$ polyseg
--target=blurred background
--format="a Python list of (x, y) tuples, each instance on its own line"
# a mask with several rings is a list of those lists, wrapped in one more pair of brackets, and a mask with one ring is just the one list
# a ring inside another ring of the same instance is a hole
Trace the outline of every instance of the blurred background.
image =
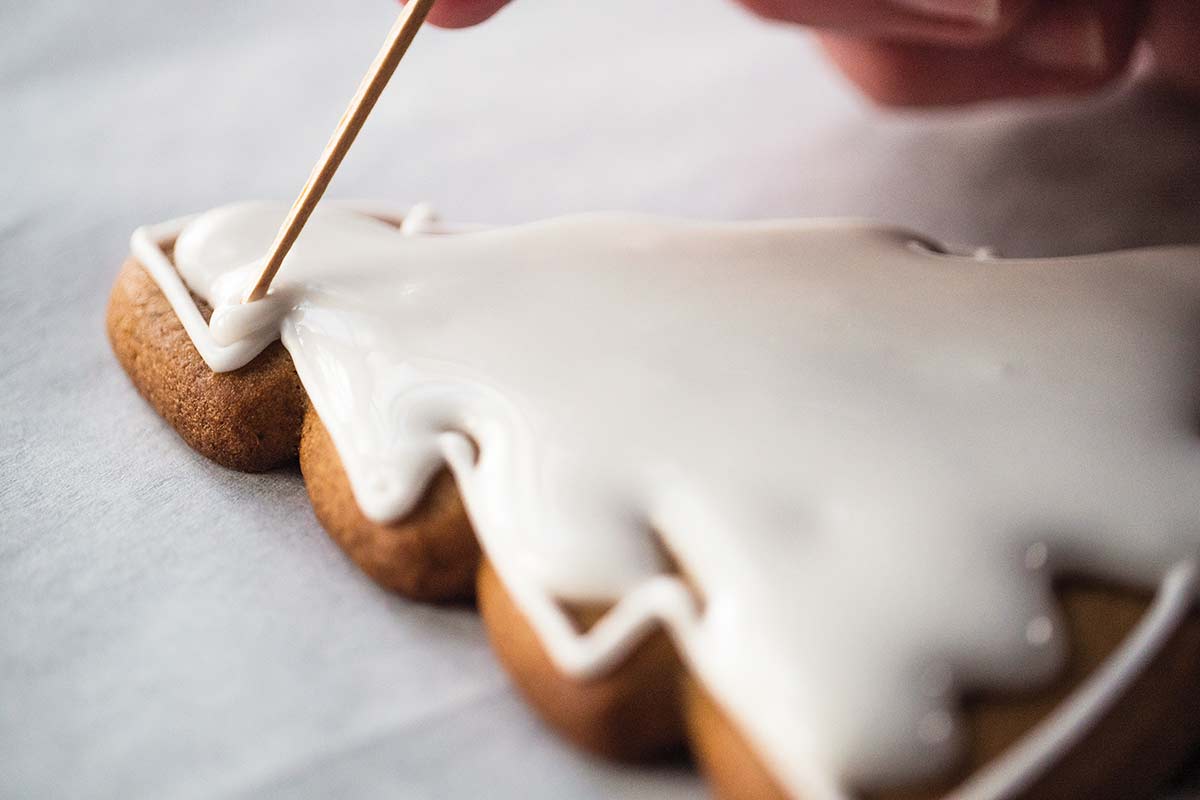
[[(207, 463), (180, 442), (136, 395), (109, 352), (102, 323), (107, 294), (134, 227), (244, 198), (293, 200), (397, 11), (391, 0), (209, 0), (0, 3), (0, 409), (0, 797), (402, 796), (407, 797), (695, 797), (703, 790), (685, 764), (633, 770), (597, 762), (555, 741), (510, 693), (470, 610), (420, 608), (383, 595), (345, 561), (314, 521), (297, 474), (235, 475)], [(954, 243), (991, 245), (1004, 255), (1057, 255), (1142, 245), (1200, 241), (1200, 108), (1147, 83), (1131, 82), (1084, 100), (989, 105), (951, 112), (880, 113), (851, 91), (799, 28), (766, 24), (723, 0), (609, 0), (603, 4), (525, 1), (475, 30), (423, 30), (330, 189), (329, 197), (375, 201), (400, 208), (428, 200), (450, 221), (509, 223), (582, 210), (620, 209), (709, 218), (846, 215), (879, 217)], [(1197, 796), (1200, 777), (1184, 777), (1172, 796)]]

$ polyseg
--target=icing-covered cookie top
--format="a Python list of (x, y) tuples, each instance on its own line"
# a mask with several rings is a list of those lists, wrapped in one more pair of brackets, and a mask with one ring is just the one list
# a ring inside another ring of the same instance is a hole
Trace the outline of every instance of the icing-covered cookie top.
[[(1048, 581), (1064, 568), (1152, 587), (1200, 553), (1200, 447), (1196, 435), (1200, 340), (1200, 248), (1166, 248), (1046, 261), (942, 255), (911, 233), (865, 222), (788, 221), (712, 224), (613, 214), (579, 216), (450, 236), (408, 235), (364, 215), (322, 208), (309, 222), (264, 302), (239, 304), (284, 214), (283, 208), (247, 203), (205, 213), (182, 230), (174, 254), (187, 286), (214, 305), (210, 351), (280, 336), (337, 448), (363, 512), (381, 521), (404, 514), (443, 461), (453, 469), (484, 550), (562, 668), (580, 676), (612, 664), (655, 619), (665, 624), (691, 667), (790, 788), (812, 796), (933, 774), (956, 753), (956, 692), (965, 685), (1009, 690), (1038, 683), (1057, 669), (1065, 647)], [(582, 636), (561, 615), (559, 599), (615, 602), (610, 617)], [(702, 598), (671, 573), (664, 551), (679, 563)], [(230, 369), (252, 356), (259, 343), (213, 366)]]

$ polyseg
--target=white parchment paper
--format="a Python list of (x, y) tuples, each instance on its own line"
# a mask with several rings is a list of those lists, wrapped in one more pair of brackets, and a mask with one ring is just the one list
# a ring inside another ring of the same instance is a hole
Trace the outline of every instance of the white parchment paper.
[[(297, 473), (240, 476), (193, 454), (135, 394), (109, 351), (102, 327), (107, 293), (134, 226), (244, 198), (292, 200), (396, 12), (389, 0), (161, 0), (0, 2), (0, 711), (0, 797), (697, 797), (703, 790), (688, 766), (624, 769), (577, 754), (540, 726), (508, 688), (471, 610), (419, 607), (377, 591), (330, 543), (314, 520)], [(705, 217), (864, 214), (911, 225), (952, 242), (989, 244), (1010, 255), (1045, 255), (1200, 239), (1200, 111), (1149, 87), (1127, 88), (1079, 104), (1049, 103), (944, 114), (885, 115), (868, 108), (829, 71), (801, 31), (759, 23), (722, 0), (610, 0), (601, 4), (525, 1), (476, 31), (423, 31), (331, 189), (333, 197), (433, 203), (452, 221), (512, 222), (579, 210), (626, 209)]]

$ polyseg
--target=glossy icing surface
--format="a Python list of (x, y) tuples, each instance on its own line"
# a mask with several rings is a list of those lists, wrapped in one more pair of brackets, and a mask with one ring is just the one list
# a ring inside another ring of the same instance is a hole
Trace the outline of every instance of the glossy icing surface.
[[(938, 255), (911, 233), (868, 223), (783, 221), (708, 225), (627, 215), (589, 215), (449, 236), (423, 236), (419, 223), (401, 231), (363, 215), (323, 208), (312, 218), (264, 302), (239, 304), (286, 209), (245, 203), (216, 210), (187, 223), (175, 247), (176, 266), (189, 287), (216, 307), (210, 328), (188, 324), (183, 286), (143, 256), (212, 368), (233, 370), (280, 336), (342, 458), (361, 508), (379, 521), (404, 515), (442, 462), (453, 469), (482, 545), (562, 669), (584, 677), (610, 666), (651, 624), (665, 624), (689, 663), (788, 787), (812, 797), (934, 774), (956, 754), (956, 692), (965, 685), (1004, 689), (1031, 686), (1054, 674), (1064, 650), (1048, 579), (1066, 568), (1154, 587), (1170, 577), (1174, 593), (1110, 679), (1093, 687), (1101, 702), (1152, 651), (1168, 621), (1190, 602), (1199, 543), (1200, 448), (1196, 438), (1200, 335), (1200, 248), (1163, 248), (1048, 261)], [(585, 636), (577, 635), (557, 608), (559, 599), (615, 602), (611, 613)], [(703, 604), (668, 569), (668, 551), (703, 594)], [(1059, 739), (1084, 722), (1066, 719), (1042, 738)]]

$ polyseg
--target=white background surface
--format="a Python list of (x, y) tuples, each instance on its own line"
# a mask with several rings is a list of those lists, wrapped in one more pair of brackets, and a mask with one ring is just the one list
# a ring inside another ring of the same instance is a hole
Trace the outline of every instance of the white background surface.
[[(0, 2), (0, 629), (0, 797), (519, 797), (696, 796), (701, 787), (685, 766), (630, 770), (579, 756), (543, 730), (508, 689), (471, 610), (421, 608), (383, 594), (350, 566), (314, 521), (297, 473), (244, 476), (210, 465), (183, 445), (133, 391), (108, 350), (102, 324), (107, 292), (134, 226), (248, 197), (292, 200), (395, 14), (389, 0)], [(510, 222), (578, 210), (614, 208), (707, 217), (874, 215), (959, 243), (988, 243), (1011, 255), (1050, 255), (1143, 244), (1200, 241), (1200, 111), (1143, 86), (1073, 106), (993, 107), (964, 114), (882, 115), (870, 110), (827, 71), (802, 33), (760, 24), (719, 0), (554, 3), (526, 1), (474, 32), (424, 31), (333, 186), (331, 196), (432, 202), (451, 220)]]

